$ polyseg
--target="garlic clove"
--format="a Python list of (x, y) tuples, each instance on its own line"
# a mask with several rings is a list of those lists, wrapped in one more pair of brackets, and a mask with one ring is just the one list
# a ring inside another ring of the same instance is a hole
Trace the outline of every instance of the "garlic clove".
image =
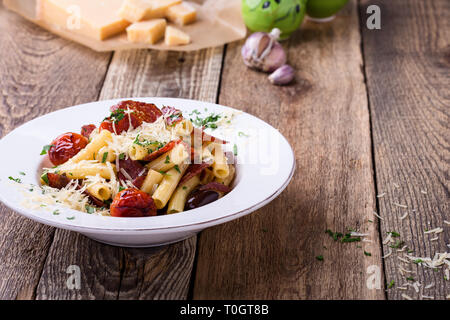
[(278, 42), (274, 42), (272, 48), (270, 52), (264, 59), (261, 65), (260, 69), (265, 72), (272, 72), (287, 63), (287, 58), (285, 52), (283, 48)]
[(265, 72), (272, 72), (281, 66), (286, 63), (286, 55), (283, 48), (276, 40), (278, 39), (280, 31), (275, 28), (270, 34), (262, 32), (257, 32), (250, 35), (247, 39), (241, 50), (241, 52), (244, 62), (248, 67)]
[(294, 79), (295, 75), (295, 71), (290, 65), (284, 64), (284, 65), (275, 70), (273, 73), (268, 76), (269, 81), (273, 84), (278, 85), (285, 85), (289, 83)]
[(257, 32), (249, 36), (241, 50), (241, 52), (244, 62), (247, 66), (251, 68), (260, 69), (260, 66), (262, 62), (261, 56), (270, 44), (271, 40), (268, 34), (261, 32)]

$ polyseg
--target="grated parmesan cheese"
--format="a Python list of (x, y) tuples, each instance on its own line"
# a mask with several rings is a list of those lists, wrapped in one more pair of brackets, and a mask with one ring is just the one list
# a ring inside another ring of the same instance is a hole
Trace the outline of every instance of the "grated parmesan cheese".
[(437, 228), (430, 230), (424, 232), (424, 234), (428, 234), (433, 233), (437, 234), (443, 232), (443, 228), (437, 227), (439, 228)]
[(411, 297), (405, 294), (402, 294), (402, 297), (407, 300), (413, 300)]
[(381, 220), (383, 220), (383, 218), (374, 211), (373, 210), (373, 214), (378, 218)]
[(409, 212), (406, 212), (402, 217), (401, 215), (400, 220), (404, 220), (409, 214)]

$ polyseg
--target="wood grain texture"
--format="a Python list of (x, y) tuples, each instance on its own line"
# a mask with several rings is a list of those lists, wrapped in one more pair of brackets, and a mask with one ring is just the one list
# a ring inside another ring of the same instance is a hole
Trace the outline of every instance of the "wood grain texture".
[[(61, 39), (24, 20), (17, 15), (7, 11), (0, 2), (0, 84), (0, 138), (19, 125), (38, 116), (63, 107), (96, 99), (103, 81), (110, 55), (95, 53), (70, 42)], [(0, 299), (34, 299), (36, 288), (55, 230), (22, 217), (0, 204)]]
[[(363, 27), (363, 42), (367, 80), (371, 109), (376, 174), (378, 194), (386, 193), (378, 202), (380, 213), (384, 218), (381, 225), (382, 237), (386, 239), (387, 233), (394, 230), (400, 233), (400, 238), (416, 257), (432, 257), (438, 252), (449, 252), (450, 227), (444, 224), (444, 220), (450, 221), (449, 200), (450, 121), (450, 3), (444, 0), (430, 1), (408, 0), (390, 1), (382, 0), (377, 2), (381, 9), (382, 19), (381, 30), (369, 30)], [(397, 256), (404, 257), (406, 252), (397, 253), (394, 249), (394, 254), (385, 260), (386, 282), (395, 281), (395, 287), (388, 290), (388, 299), (402, 299), (402, 293), (416, 299), (423, 299), (422, 295), (443, 299), (450, 293), (449, 281), (445, 281), (443, 269), (436, 271), (413, 264), (403, 263)], [(408, 275), (423, 284), (418, 293), (413, 287), (406, 285)], [(366, 9), (371, 1), (362, 1), (360, 13), (363, 20), (366, 16)], [(441, 226), (445, 231), (437, 235), (423, 232)], [(400, 267), (413, 272), (401, 274)], [(397, 290), (398, 286), (406, 286), (408, 290)], [(398, 207), (394, 203), (405, 204), (407, 208)], [(387, 243), (384, 247), (385, 254), (390, 250)], [(404, 220), (400, 219), (406, 212), (410, 213)], [(433, 288), (424, 289), (433, 283)]]
[[(196, 236), (172, 245), (149, 249), (134, 249), (118, 248), (96, 243), (81, 235), (71, 232), (57, 230), (43, 273), (37, 292), (37, 298), (42, 299), (181, 299), (187, 298), (196, 249)], [(115, 52), (100, 96), (100, 100), (123, 97), (168, 96), (205, 100), (204, 101), (216, 102), (223, 54), (223, 47), (190, 53), (159, 52), (144, 50)], [(68, 289), (66, 283), (68, 276), (65, 272), (68, 265), (78, 265), (81, 270), (81, 288), (77, 290)]]
[[(375, 207), (375, 194), (371, 161), (369, 113), (362, 69), (362, 58), (356, 1), (351, 1), (347, 8), (330, 24), (316, 24), (308, 22), (283, 45), (288, 49), (288, 61), (297, 70), (296, 83), (285, 87), (272, 86), (264, 75), (244, 68), (240, 54), (242, 43), (230, 45), (227, 50), (219, 102), (243, 110), (261, 118), (279, 129), (292, 144), (297, 162), (297, 170), (291, 183), (281, 195), (268, 205), (249, 216), (202, 232), (199, 238), (198, 259), (194, 289), (194, 299), (384, 299), (384, 288), (369, 290), (366, 285), (368, 267), (374, 265), (382, 277), (381, 254), (377, 224), (368, 222)], [(324, 231), (328, 229), (344, 232), (351, 228), (368, 234), (372, 242), (348, 243), (335, 242)], [(322, 262), (315, 258), (320, 255), (324, 256)], [(369, 252), (371, 256), (364, 255), (364, 251)]]

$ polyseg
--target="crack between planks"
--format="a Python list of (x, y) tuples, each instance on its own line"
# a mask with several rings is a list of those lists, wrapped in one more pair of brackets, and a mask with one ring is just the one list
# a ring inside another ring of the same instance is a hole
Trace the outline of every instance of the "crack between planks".
[(226, 44), (225, 43), (223, 50), (221, 66), (219, 77), (218, 88), (217, 87), (216, 99), (215, 103), (218, 104), (219, 102), (220, 95), (221, 91), (222, 81), (224, 68), (226, 55), (228, 45)]
[[(193, 300), (194, 294), (194, 289), (196, 276), (196, 272), (198, 260), (199, 244), (200, 242), (201, 232), (199, 232), (196, 239), (195, 249), (195, 253), (194, 258), (189, 287), (187, 298), (187, 300)], [(225, 61), (228, 44), (225, 44), (223, 50), (222, 59), (221, 64), (218, 84), (215, 102), (217, 105), (219, 102), (220, 95), (221, 91), (221, 87), (223, 75)]]
[[(371, 111), (372, 107), (370, 102), (370, 98), (369, 89), (367, 78), (367, 73), (365, 61), (363, 34), (363, 29), (364, 25), (362, 17), (363, 7), (361, 0), (358, 0), (358, 7), (357, 5), (360, 37), (360, 47), (362, 58), (362, 62), (361, 71), (363, 75), (364, 83), (366, 90), (366, 94), (367, 104), (369, 119), (370, 145), (371, 155), (371, 161), (373, 173), (374, 188), (375, 194), (375, 202), (376, 210), (379, 215), (380, 211), (380, 207), (379, 200), (376, 196), (378, 195), (377, 172), (376, 166), (375, 153), (374, 139), (373, 132), (373, 120)], [(381, 255), (381, 262), (383, 274), (385, 280), (383, 286), (383, 294), (386, 300), (388, 300), (387, 287), (386, 272), (386, 268), (385, 263), (383, 257), (385, 255), (383, 247), (383, 240), (381, 226), (381, 220), (377, 217), (378, 225), (379, 241), (380, 245)]]

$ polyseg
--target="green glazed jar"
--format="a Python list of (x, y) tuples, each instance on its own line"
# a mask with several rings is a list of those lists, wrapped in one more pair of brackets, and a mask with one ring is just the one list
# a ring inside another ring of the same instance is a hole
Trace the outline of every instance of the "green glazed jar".
[(280, 39), (287, 39), (294, 31), (298, 29), (304, 18), (306, 10), (306, 0), (242, 0), (242, 13), (246, 26), (253, 32), (260, 31), (269, 32), (274, 28), (280, 29), (281, 33)]
[(336, 13), (340, 10), (347, 4), (348, 0), (308, 0), (306, 8), (306, 12), (309, 17), (313, 20), (322, 21), (328, 21), (333, 19)]

